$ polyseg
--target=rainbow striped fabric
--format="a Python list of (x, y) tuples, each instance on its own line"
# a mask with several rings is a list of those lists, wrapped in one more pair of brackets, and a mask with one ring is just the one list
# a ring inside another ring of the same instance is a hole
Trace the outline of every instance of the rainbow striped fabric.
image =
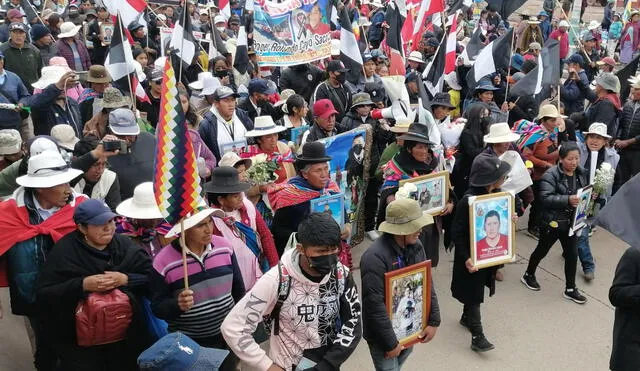
[(176, 82), (175, 74), (169, 58), (167, 58), (163, 77), (159, 121), (157, 127), (157, 143), (155, 159), (154, 180), (154, 193), (157, 205), (168, 223), (176, 224), (189, 213), (196, 211), (200, 206), (204, 205), (194, 150), (189, 135), (185, 114), (180, 103)]

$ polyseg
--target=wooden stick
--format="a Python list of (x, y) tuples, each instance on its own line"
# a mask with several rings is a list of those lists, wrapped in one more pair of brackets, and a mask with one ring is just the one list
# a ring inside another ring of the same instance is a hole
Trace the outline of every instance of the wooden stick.
[[(129, 87), (131, 94), (131, 99), (130, 106), (131, 104), (131, 108), (135, 113), (136, 107), (136, 95), (134, 90), (132, 86), (131, 79), (130, 77), (127, 77), (127, 79)], [(123, 43), (125, 42), (129, 42), (127, 38), (124, 37), (124, 33), (122, 27), (118, 27), (120, 28), (120, 36)], [(117, 15), (121, 26), (125, 26), (122, 24), (122, 20), (120, 16), (120, 12), (118, 11)]]
[[(505, 102), (508, 102), (509, 82), (509, 78), (511, 75), (511, 68), (508, 68), (508, 74), (506, 78), (505, 98)], [(509, 66), (511, 66), (511, 62), (513, 55), (513, 51), (515, 39), (515, 31), (516, 30), (512, 31), (512, 38), (510, 48)]]
[(180, 243), (182, 254), (182, 259), (184, 274), (184, 284), (185, 290), (189, 289), (188, 269), (187, 260), (187, 248), (185, 240), (184, 218), (180, 220), (180, 226), (181, 230), (180, 235)]

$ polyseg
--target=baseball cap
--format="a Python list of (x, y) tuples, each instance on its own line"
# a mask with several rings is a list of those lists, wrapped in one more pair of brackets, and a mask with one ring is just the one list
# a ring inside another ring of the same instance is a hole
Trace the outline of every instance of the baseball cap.
[(14, 22), (9, 25), (9, 31), (21, 31), (26, 33), (27, 31), (26, 27), (23, 23), (19, 22)]
[(22, 18), (23, 16), (19, 9), (17, 9), (13, 8), (15, 9), (10, 9), (7, 13), (6, 19), (18, 18)]
[(152, 70), (151, 75), (150, 81), (152, 81), (157, 82), (162, 80), (163, 78), (163, 72), (161, 69), (157, 68), (156, 68)]
[(565, 20), (564, 20), (560, 21), (560, 22), (558, 26), (561, 27), (568, 27), (566, 28), (570, 27), (569, 23)]
[(109, 127), (112, 132), (117, 135), (122, 135), (127, 136), (134, 135), (139, 135), (140, 129), (136, 121), (135, 117), (133, 113), (130, 109), (124, 108), (119, 108), (114, 110), (109, 113)]
[(583, 35), (583, 41), (594, 41), (595, 39), (594, 35), (590, 32), (588, 32)]
[(343, 73), (347, 71), (348, 71), (343, 62), (339, 60), (331, 60), (326, 68), (327, 72), (339, 72)]
[(432, 37), (428, 39), (426, 43), (428, 47), (429, 46), (433, 47), (437, 47), (439, 46), (439, 42), (437, 38), (433, 37)]
[(239, 95), (230, 88), (226, 86), (221, 86), (216, 89), (213, 95), (214, 100), (219, 100), (227, 98), (232, 96), (238, 99)]
[(147, 371), (184, 370), (200, 371), (211, 370), (218, 370), (230, 351), (220, 349), (208, 348), (202, 347), (193, 340), (181, 332), (174, 332), (166, 335), (160, 339), (150, 347), (140, 354), (137, 361), (140, 370)]
[(584, 59), (581, 55), (577, 54), (572, 54), (566, 61), (566, 63), (573, 63), (578, 64), (581, 66), (585, 65), (584, 64)]
[(608, 65), (614, 67), (616, 66), (616, 62), (614, 58), (610, 57), (606, 57), (596, 62), (599, 65)]
[(332, 115), (340, 113), (335, 110), (333, 103), (328, 99), (320, 99), (314, 103), (312, 111), (315, 118), (316, 117), (325, 119), (330, 117)]
[(266, 80), (257, 78), (259, 79), (251, 79), (248, 85), (248, 92), (249, 94), (258, 93), (270, 95), (274, 93), (275, 91), (269, 87), (269, 86)]
[(103, 201), (95, 199), (89, 199), (79, 204), (75, 209), (73, 218), (76, 224), (99, 225), (103, 225), (117, 216)]

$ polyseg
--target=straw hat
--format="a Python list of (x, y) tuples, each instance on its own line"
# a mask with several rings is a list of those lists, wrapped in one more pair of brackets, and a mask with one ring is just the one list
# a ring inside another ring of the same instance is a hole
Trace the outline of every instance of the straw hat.
[(597, 29), (601, 25), (598, 21), (594, 20), (591, 20), (587, 27), (589, 31), (590, 30), (594, 30)]
[(123, 201), (116, 207), (116, 212), (121, 215), (133, 219), (163, 219), (163, 216), (160, 210), (157, 206), (154, 194), (153, 186), (153, 182), (144, 182), (135, 187), (133, 197)]
[(58, 151), (48, 150), (29, 158), (27, 174), (17, 178), (16, 181), (20, 186), (31, 188), (48, 188), (67, 183), (83, 174), (81, 170), (70, 168)]
[(415, 233), (420, 230), (425, 226), (433, 223), (434, 221), (431, 215), (422, 211), (417, 201), (412, 199), (396, 199), (386, 206), (385, 221), (380, 224), (378, 231), (395, 235), (407, 235)]
[(562, 117), (555, 106), (551, 104), (546, 104), (541, 107), (539, 113), (537, 117), (537, 119), (541, 119), (545, 117), (557, 118), (561, 118)]
[(484, 136), (484, 143), (508, 143), (513, 142), (519, 139), (520, 135), (512, 132), (509, 127), (508, 123), (495, 123), (489, 127), (489, 133)]
[[(183, 222), (184, 228), (184, 232), (191, 228), (197, 225), (201, 222), (207, 218), (214, 216), (221, 218), (223, 218), (226, 216), (222, 210), (213, 208), (204, 208), (204, 209), (190, 213), (185, 218)], [(181, 227), (180, 223), (175, 224), (164, 237), (169, 238), (177, 237), (180, 233)]]
[(409, 54), (408, 61), (413, 61), (419, 63), (425, 64), (426, 63), (424, 59), (423, 58), (422, 53), (418, 51), (413, 51)]
[(283, 126), (276, 125), (271, 116), (257, 116), (254, 121), (254, 129), (249, 131), (245, 133), (245, 137), (260, 137), (271, 134), (279, 133), (287, 129)]
[(73, 22), (64, 22), (60, 27), (60, 31), (61, 31), (58, 35), (58, 39), (73, 37), (76, 35), (82, 26), (80, 25), (76, 26)]

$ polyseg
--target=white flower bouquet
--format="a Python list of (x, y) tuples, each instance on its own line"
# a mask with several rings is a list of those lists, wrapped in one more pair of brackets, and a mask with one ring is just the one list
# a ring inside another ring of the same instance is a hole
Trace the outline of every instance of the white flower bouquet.
[(609, 163), (603, 162), (600, 167), (600, 168), (596, 170), (593, 183), (594, 200), (591, 204), (591, 208), (590, 215), (595, 216), (598, 210), (596, 210), (596, 205), (600, 206), (596, 199), (606, 194), (614, 181), (615, 174), (615, 170)]
[(278, 177), (276, 173), (275, 173), (278, 168), (277, 160), (269, 160), (267, 154), (259, 154), (251, 157), (252, 163), (251, 167), (247, 171), (248, 180), (253, 185), (264, 185), (272, 183), (276, 181)]
[(401, 186), (395, 194), (395, 199), (414, 199), (413, 194), (414, 193), (418, 191), (417, 186), (413, 183), (406, 183), (402, 186)]

